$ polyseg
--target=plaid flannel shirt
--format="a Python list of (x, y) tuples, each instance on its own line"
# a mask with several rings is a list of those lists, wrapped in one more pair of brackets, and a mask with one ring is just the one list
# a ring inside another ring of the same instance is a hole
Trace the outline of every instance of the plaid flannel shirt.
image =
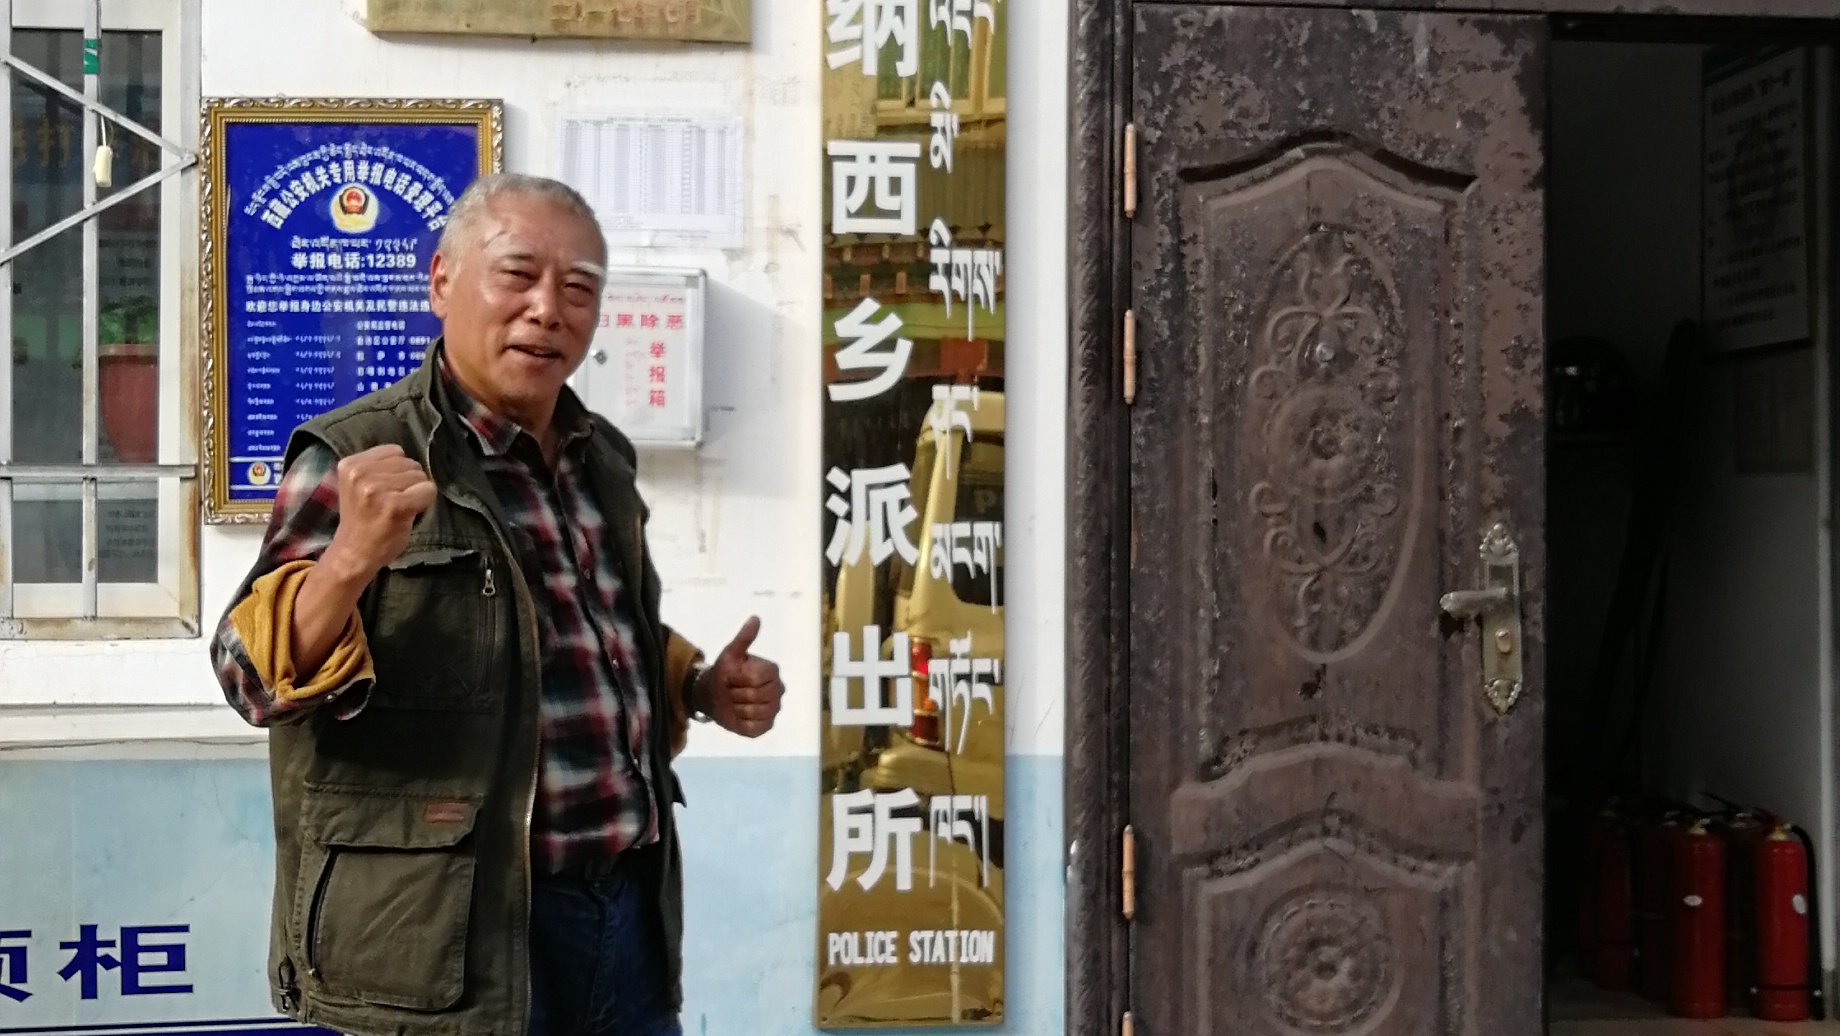
[[(474, 447), (523, 556), (519, 559), (536, 607), (542, 664), (541, 767), (531, 837), (534, 863), (551, 874), (611, 860), (620, 852), (657, 841), (659, 830), (645, 741), (652, 716), (639, 662), (631, 602), (617, 570), (616, 552), (605, 548), (605, 519), (587, 484), (581, 453), (592, 430), (587, 413), (566, 389), (554, 418), (564, 441), (556, 471), (550, 471), (533, 436), (468, 397), (441, 366), (445, 387)], [(282, 477), (257, 570), (264, 573), (295, 560), (317, 558), (331, 541), (337, 525), (337, 458), (325, 446), (305, 449)], [(343, 721), (359, 715), (373, 689), (359, 680), (308, 699), (282, 700), (250, 667), (227, 617), (212, 644), (217, 672), (230, 703), (253, 725), (291, 722), (310, 709), (329, 708)]]

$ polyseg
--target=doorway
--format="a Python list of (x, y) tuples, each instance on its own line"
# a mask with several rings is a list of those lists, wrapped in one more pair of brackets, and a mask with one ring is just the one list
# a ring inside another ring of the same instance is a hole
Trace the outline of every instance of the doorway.
[[(1625, 135), (1593, 145), (1582, 110), (1606, 129), (1620, 89), (1661, 91), (1644, 60), (1694, 74), (1664, 100), (1701, 121), (1711, 42), (1827, 44), (1832, 22), (1756, 23), (1660, 16), (1587, 23), (1556, 18), (1563, 9), (1663, 9), (1663, 3), (1502, 2), (1485, 14), (1136, 3), (1082, 3), (1074, 55), (1073, 386), (1070, 417), (1068, 778), (1068, 1029), (1077, 1032), (1265, 1033), (1622, 1032), (1662, 1013), (1639, 999), (1601, 998), (1578, 974), (1582, 826), (1618, 783), (1715, 814), (1719, 795), (1794, 817), (1823, 846), (1832, 844), (1831, 559), (1820, 519), (1828, 499), (1822, 312), (1803, 337), (1725, 349), (1705, 344), (1697, 129), (1687, 154), (1688, 220), (1654, 228), (1638, 218), (1658, 192), (1604, 156), (1618, 149), (1652, 165), (1639, 106)], [(1578, 399), (1608, 413), (1607, 374), (1559, 400), (1551, 360), (1592, 373), (1626, 369), (1623, 423), (1579, 421)], [(1634, 476), (1646, 456), (1673, 456), (1700, 479), (1667, 504)], [(1840, 15), (1840, 4), (1703, 0), (1704, 15)], [(1619, 563), (1659, 513), (1678, 531), (1642, 565)], [(1647, 415), (1659, 405), (1691, 442), (1668, 454)], [(1810, 211), (1810, 247), (1825, 257), (1832, 208), (1824, 197)], [(1798, 537), (1771, 536), (1748, 508), (1796, 517)], [(1606, 634), (1623, 649), (1606, 682), (1596, 678)], [(1804, 296), (1815, 305), (1832, 265), (1810, 266)], [(1748, 755), (1710, 751), (1743, 735), (1763, 745)], [(1635, 314), (1666, 311), (1658, 341)], [(1810, 59), (1810, 82), (1831, 75), (1824, 50)], [(1655, 301), (1621, 297), (1644, 276)]]
[[(1639, 22), (1561, 27), (1551, 47), (1547, 159), (1548, 526), (1546, 955), (1555, 1032), (1619, 1031), (1583, 1025), (1687, 1014), (1736, 1018), (1826, 1015), (1823, 973), (1832, 969), (1833, 739), (1829, 538), (1821, 526), (1830, 483), (1824, 437), (1831, 335), (1833, 50), (1806, 33), (1773, 33), (1767, 22), (1705, 35)], [(1759, 925), (1797, 945), (1799, 978), (1788, 982), (1775, 952), (1758, 947)], [(1775, 894), (1759, 885), (1786, 865), (1807, 887)], [(1696, 874), (1687, 853), (1713, 854)]]

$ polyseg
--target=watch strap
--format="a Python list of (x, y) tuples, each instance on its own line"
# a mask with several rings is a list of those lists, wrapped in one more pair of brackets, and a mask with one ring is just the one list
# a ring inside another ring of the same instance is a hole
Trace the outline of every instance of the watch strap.
[(687, 711), (691, 719), (703, 723), (713, 722), (713, 717), (706, 711), (706, 703), (700, 700), (698, 693), (704, 678), (712, 667), (700, 661), (690, 667), (684, 692)]

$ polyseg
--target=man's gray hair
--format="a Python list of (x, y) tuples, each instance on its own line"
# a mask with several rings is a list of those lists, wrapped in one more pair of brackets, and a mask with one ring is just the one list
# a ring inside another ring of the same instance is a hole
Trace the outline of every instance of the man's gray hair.
[(555, 179), (514, 172), (486, 174), (475, 180), (456, 201), (437, 244), (437, 251), (456, 264), (460, 261), (462, 252), (476, 241), (479, 221), (492, 200), (508, 196), (538, 197), (549, 200), (568, 210), (593, 230), (603, 259), (608, 255), (605, 235), (591, 206), (582, 195), (569, 185)]

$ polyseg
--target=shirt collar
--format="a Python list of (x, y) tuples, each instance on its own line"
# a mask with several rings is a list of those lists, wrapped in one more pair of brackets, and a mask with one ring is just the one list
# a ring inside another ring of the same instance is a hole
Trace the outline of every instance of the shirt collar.
[[(499, 415), (475, 399), (460, 386), (442, 355), (437, 361), (438, 370), (455, 414), (486, 456), (497, 457), (509, 454), (521, 440), (527, 440), (534, 449), (540, 447), (535, 438), (517, 422)], [(592, 426), (586, 410), (572, 390), (565, 386), (560, 394), (553, 419), (564, 449), (592, 435)]]

